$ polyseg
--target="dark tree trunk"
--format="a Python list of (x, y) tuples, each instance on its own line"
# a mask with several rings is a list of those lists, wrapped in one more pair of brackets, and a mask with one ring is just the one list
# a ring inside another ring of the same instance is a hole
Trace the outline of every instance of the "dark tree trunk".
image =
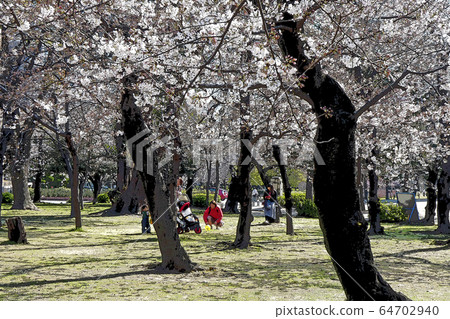
[(389, 197), (389, 183), (386, 179), (385, 184), (386, 196), (385, 196), (388, 201)]
[(230, 212), (234, 214), (238, 214), (239, 212), (237, 208), (240, 196), (239, 192), (240, 188), (240, 184), (239, 186), (240, 181), (239, 177), (232, 174), (231, 179), (231, 180), (228, 192), (228, 196), (224, 210), (224, 212)]
[[(170, 188), (174, 188), (176, 180), (174, 177), (177, 173), (176, 162), (172, 163), (172, 177), (168, 183), (165, 180), (163, 173), (158, 168), (158, 156), (153, 157), (153, 166), (150, 170), (149, 164), (143, 156), (138, 161), (144, 162), (143, 171), (139, 172), (142, 179), (154, 226), (157, 235), (162, 258), (162, 263), (161, 265), (164, 270), (174, 270), (180, 272), (188, 272), (192, 270), (194, 265), (191, 262), (187, 253), (181, 245), (176, 229), (174, 205), (169, 200), (176, 195)], [(146, 131), (150, 133), (142, 117), (140, 110), (135, 104), (134, 91), (136, 80), (134, 76), (129, 76), (124, 79), (124, 89), (122, 95), (121, 106), (124, 132), (127, 140), (133, 139), (139, 133)], [(133, 161), (137, 164), (137, 153), (131, 149)], [(159, 149), (155, 153), (159, 154)], [(141, 137), (145, 138), (148, 134)]]
[(286, 212), (286, 235), (294, 235), (293, 221), (292, 216), (292, 208), (293, 206), (291, 194), (291, 189), (288, 177), (287, 175), (286, 166), (282, 164), (280, 147), (277, 145), (273, 145), (273, 153), (274, 157), (278, 164), (282, 180), (285, 198), (286, 206), (285, 204)]
[(447, 163), (443, 164), (439, 179), (437, 183), (438, 193), (437, 195), (438, 199), (437, 205), (438, 215), (438, 227), (435, 231), (442, 234), (449, 234), (450, 232), (449, 216), (450, 204), (450, 197), (449, 193), (450, 183), (450, 155), (447, 159)]
[(87, 172), (85, 172), (79, 175), (81, 175), (81, 178), (79, 178), (79, 187), (78, 194), (80, 206), (80, 209), (83, 210), (84, 208), (84, 188), (86, 184), (87, 178)]
[(23, 222), (21, 218), (22, 217), (12, 217), (14, 218), (7, 219), (8, 235), (9, 240), (18, 243), (22, 243), (27, 244), (28, 242), (26, 236), (26, 234)]
[(193, 203), (193, 186), (194, 176), (188, 176), (186, 188), (186, 195), (188, 196), (190, 204), (191, 203)]
[(40, 202), (41, 198), (41, 185), (42, 181), (43, 173), (40, 169), (36, 174), (35, 176), (34, 185), (34, 190), (33, 203), (37, 203)]
[(235, 240), (231, 247), (242, 249), (248, 248), (250, 244), (250, 227), (253, 220), (251, 200), (251, 190), (250, 177), (251, 167), (249, 162), (251, 158), (251, 151), (245, 145), (243, 141), (246, 140), (252, 141), (252, 132), (248, 129), (242, 126), (240, 136), (240, 153), (238, 171), (236, 178), (235, 176), (236, 193), (238, 197), (240, 205), (240, 213), (237, 228)]
[(144, 188), (143, 182), (141, 177), (136, 170), (133, 170), (131, 179), (127, 186), (123, 191), (123, 193), (119, 194), (112, 202), (112, 207), (103, 214), (109, 216), (119, 215), (138, 214), (140, 206), (144, 204), (147, 200), (146, 194)]
[(305, 198), (311, 200), (313, 200), (313, 185), (312, 180), (313, 174), (313, 170), (308, 169), (307, 172), (306, 189)]
[(358, 192), (360, 204), (360, 210), (363, 211), (365, 210), (364, 197), (363, 181), (362, 172), (362, 161), (361, 157), (358, 157), (357, 166), (357, 182)]
[(369, 182), (370, 186), (369, 191), (369, 212), (370, 224), (369, 235), (384, 235), (384, 229), (381, 225), (380, 221), (381, 211), (381, 207), (379, 199), (377, 195), (378, 189), (378, 177), (375, 171), (375, 168), (369, 170)]
[[(356, 128), (355, 109), (352, 103), (339, 84), (330, 77), (322, 72), (319, 64), (309, 66), (310, 61), (302, 50), (305, 43), (301, 42), (296, 32), (296, 23), (290, 13), (284, 13), (282, 27), (281, 47), (285, 54), (296, 58), (296, 66), (300, 75), (305, 74), (302, 91), (307, 94), (313, 105), (318, 121), (318, 125), (316, 137), (316, 146), (326, 165), (315, 163), (314, 186), (315, 202), (318, 208), (320, 224), (323, 233), (326, 248), (333, 261), (334, 266), (348, 300), (407, 300), (405, 296), (395, 291), (384, 280), (381, 275), (375, 267), (370, 242), (367, 232), (367, 224), (360, 210), (358, 193), (356, 185), (355, 132)], [(325, 115), (324, 108), (332, 110), (332, 116)]]
[(437, 169), (429, 168), (429, 172), (427, 180), (427, 186), (426, 190), (427, 198), (427, 204), (425, 210), (425, 216), (423, 222), (428, 225), (434, 225), (436, 212), (436, 206), (437, 198), (436, 189), (436, 185), (438, 178), (438, 174)]
[(102, 180), (101, 176), (97, 171), (95, 174), (90, 176), (89, 179), (93, 185), (93, 199), (92, 204), (96, 204), (97, 202), (97, 198), (99, 195), (101, 191), (102, 187)]
[(266, 172), (261, 164), (258, 163), (255, 158), (252, 158), (252, 162), (256, 168), (265, 187), (266, 190), (268, 186), (269, 186), (271, 182), (269, 177), (267, 176)]
[(65, 138), (66, 143), (69, 151), (72, 158), (72, 168), (71, 191), (71, 217), (75, 217), (75, 228), (79, 230), (82, 226), (81, 217), (81, 212), (79, 198), (78, 194), (79, 178), (79, 161), (76, 149), (73, 143), (72, 137), (71, 133), (66, 133)]
[(219, 200), (220, 201), (218, 198), (219, 194), (220, 182), (220, 164), (218, 159), (217, 159), (215, 164), (216, 172), (215, 187), (214, 200), (217, 201)]

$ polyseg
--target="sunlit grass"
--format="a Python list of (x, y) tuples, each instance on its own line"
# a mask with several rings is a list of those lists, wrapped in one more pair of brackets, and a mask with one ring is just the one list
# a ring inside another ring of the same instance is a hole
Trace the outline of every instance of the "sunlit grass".
[[(140, 216), (101, 217), (95, 214), (108, 208), (108, 204), (88, 205), (82, 213), (82, 231), (74, 231), (75, 225), (74, 219), (70, 217), (70, 205), (38, 204), (39, 211), (14, 211), (3, 205), (2, 218), (21, 216), (24, 221), (29, 245), (20, 245), (9, 242), (4, 226), (0, 234), (0, 300), (345, 300), (344, 293), (323, 244), (323, 239), (317, 219), (294, 219), (296, 235), (292, 236), (285, 235), (285, 224), (258, 226), (264, 218), (256, 217), (252, 227), (252, 247), (246, 250), (226, 250), (226, 244), (234, 240), (238, 217), (234, 215), (224, 215), (225, 226), (219, 230), (204, 231), (200, 235), (192, 232), (180, 235), (181, 241), (192, 261), (199, 264), (203, 270), (185, 274), (158, 274), (153, 269), (161, 260), (156, 234), (141, 234)], [(448, 246), (432, 244), (447, 237), (427, 233), (435, 228), (392, 224), (386, 224), (385, 228), (387, 235), (371, 238), (376, 265), (386, 280), (396, 289), (417, 300), (449, 300), (450, 294), (447, 285), (450, 273), (448, 266), (449, 252)], [(195, 210), (200, 219), (202, 211)]]

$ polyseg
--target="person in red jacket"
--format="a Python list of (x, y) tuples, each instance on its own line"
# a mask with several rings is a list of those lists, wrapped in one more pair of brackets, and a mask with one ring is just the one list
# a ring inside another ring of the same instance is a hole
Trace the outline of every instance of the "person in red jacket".
[(213, 199), (210, 203), (209, 207), (205, 210), (203, 217), (205, 224), (210, 226), (212, 230), (212, 226), (215, 225), (217, 229), (223, 226), (222, 217), (223, 219), (223, 214), (221, 209)]

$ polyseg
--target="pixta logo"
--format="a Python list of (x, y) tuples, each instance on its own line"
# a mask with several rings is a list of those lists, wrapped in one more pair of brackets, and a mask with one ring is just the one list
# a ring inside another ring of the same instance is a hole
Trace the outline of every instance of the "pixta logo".
[[(164, 135), (163, 139), (159, 136), (152, 135), (150, 129), (145, 129), (126, 141), (127, 156), (127, 165), (130, 167), (134, 167), (138, 171), (144, 172), (152, 176), (154, 176), (155, 152), (163, 146), (167, 144), (164, 157), (158, 160), (158, 169), (160, 169), (171, 161), (171, 156), (167, 150), (168, 148), (169, 137)], [(135, 161), (133, 161), (133, 154), (134, 156)]]

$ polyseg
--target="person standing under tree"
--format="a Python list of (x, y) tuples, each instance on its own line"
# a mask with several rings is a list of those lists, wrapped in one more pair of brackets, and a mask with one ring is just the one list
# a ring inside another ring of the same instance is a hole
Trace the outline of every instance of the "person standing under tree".
[(147, 206), (146, 204), (141, 207), (142, 221), (141, 220), (142, 229), (142, 233), (151, 233), (150, 220), (150, 216), (148, 204)]
[(275, 222), (276, 216), (276, 207), (275, 205), (277, 201), (277, 193), (274, 189), (272, 184), (269, 184), (264, 194), (264, 206), (265, 220), (263, 224), (267, 225)]

